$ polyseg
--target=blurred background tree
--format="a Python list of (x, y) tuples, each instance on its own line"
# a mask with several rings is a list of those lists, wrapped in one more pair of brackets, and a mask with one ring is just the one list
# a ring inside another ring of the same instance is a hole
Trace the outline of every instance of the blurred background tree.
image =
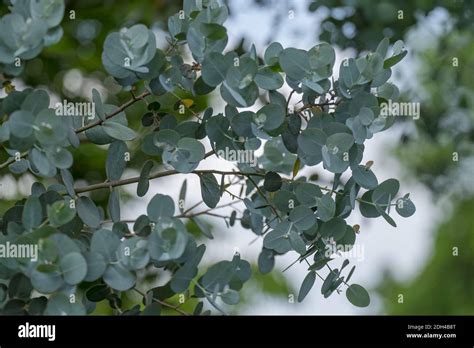
[[(474, 2), (469, 0), (463, 1), (420, 0), (410, 1), (325, 0), (312, 2), (309, 7), (310, 11), (322, 11), (328, 15), (322, 24), (320, 39), (332, 42), (343, 48), (352, 48), (359, 52), (364, 47), (373, 47), (381, 37), (388, 36), (392, 40), (404, 39), (410, 46), (411, 61), (414, 66), (411, 70), (412, 88), (402, 97), (408, 101), (419, 101), (421, 105), (421, 118), (403, 127), (400, 144), (394, 151), (409, 174), (425, 184), (433, 193), (435, 202), (441, 202), (447, 213), (443, 217), (444, 221), (435, 232), (433, 250), (424, 267), (412, 280), (398, 282), (387, 272), (378, 289), (383, 301), (383, 312), (389, 314), (474, 314), (474, 253), (474, 193), (472, 181), (474, 174), (474, 76)], [(436, 22), (437, 30), (431, 33), (428, 43), (417, 41), (417, 31), (430, 29), (425, 19), (437, 12), (444, 22)], [(400, 293), (404, 299), (403, 305), (398, 301)]]
[[(474, 49), (474, 0), (383, 0), (379, 1), (363, 0), (309, 0), (307, 10), (314, 13), (314, 22), (305, 22), (305, 28), (314, 28), (314, 35), (321, 41), (326, 41), (357, 54), (363, 54), (365, 50), (375, 48), (383, 37), (388, 37), (392, 43), (398, 40), (404, 40), (409, 49), (409, 62), (398, 72), (406, 83), (401, 100), (420, 102), (421, 116), (416, 122), (407, 122), (402, 118), (396, 119), (400, 124), (400, 140), (393, 150), (408, 175), (423, 183), (433, 193), (433, 203), (443, 207), (443, 222), (433, 233), (435, 240), (431, 254), (425, 265), (414, 278), (406, 281), (396, 281), (394, 276), (387, 271), (377, 290), (382, 300), (382, 312), (389, 314), (474, 314), (474, 299), (471, 295), (474, 291), (474, 217), (472, 213), (474, 206), (474, 143)], [(279, 5), (287, 9), (276, 14), (273, 21), (276, 25), (272, 35), (277, 35), (279, 20), (295, 7), (295, 1), (287, 0), (283, 6), (279, 0), (254, 0), (263, 10)], [(403, 305), (398, 302), (398, 294), (404, 294)], [(452, 248), (459, 248), (457, 257), (455, 252)]]

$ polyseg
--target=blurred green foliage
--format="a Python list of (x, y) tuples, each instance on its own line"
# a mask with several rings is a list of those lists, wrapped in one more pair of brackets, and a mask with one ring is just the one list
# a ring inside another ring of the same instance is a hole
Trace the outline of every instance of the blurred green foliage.
[[(415, 278), (406, 282), (398, 281), (388, 272), (378, 288), (383, 302), (383, 312), (389, 314), (473, 314), (474, 273), (472, 272), (474, 263), (474, 217), (472, 213), (474, 206), (472, 179), (474, 172), (472, 161), (474, 154), (474, 59), (474, 3), (470, 0), (447, 1), (441, 0), (389, 1), (347, 0), (321, 0), (310, 4), (310, 11), (325, 6), (329, 8), (329, 14), (323, 22), (320, 39), (335, 43), (343, 48), (352, 47), (358, 51), (374, 46), (383, 35), (397, 39), (406, 39), (408, 35), (420, 28), (422, 20), (434, 10), (444, 9), (449, 15), (450, 25), (435, 23), (441, 28), (440, 35), (429, 41), (433, 44), (409, 47), (413, 64), (411, 76), (415, 81), (411, 90), (403, 96), (404, 100), (421, 102), (421, 118), (405, 128), (395, 152), (409, 174), (424, 184), (433, 192), (435, 199), (450, 198), (453, 206), (452, 215), (445, 216), (444, 222), (435, 232), (435, 242), (432, 254), (425, 266)], [(398, 304), (398, 294), (404, 295), (404, 304)], [(459, 256), (453, 256), (453, 247), (459, 248)], [(403, 18), (396, 18), (402, 10)]]
[[(451, 217), (446, 220), (439, 228), (437, 232), (432, 255), (428, 259), (424, 268), (413, 279), (406, 282), (395, 282), (390, 274), (386, 274), (384, 280), (380, 285), (378, 291), (382, 295), (384, 311), (389, 314), (400, 315), (404, 314), (417, 315), (472, 315), (474, 311), (474, 272), (474, 259), (472, 251), (474, 250), (474, 220), (471, 215), (474, 210), (474, 198), (469, 200), (459, 202)], [(398, 302), (400, 293), (403, 297), (403, 303)]]

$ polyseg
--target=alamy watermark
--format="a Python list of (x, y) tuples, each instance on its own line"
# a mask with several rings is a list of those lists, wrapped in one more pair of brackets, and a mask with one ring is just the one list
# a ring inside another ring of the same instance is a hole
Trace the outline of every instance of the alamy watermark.
[(0, 258), (7, 258), (30, 259), (34, 262), (38, 260), (38, 244), (19, 244), (11, 243), (8, 241), (4, 244), (0, 244)]
[(35, 324), (31, 324), (27, 321), (24, 325), (19, 325), (18, 330), (18, 338), (46, 338), (50, 341), (55, 341), (56, 334), (56, 326), (53, 324), (47, 324), (41, 325)]
[(255, 167), (257, 164), (257, 159), (253, 150), (240, 150), (230, 149), (226, 146), (225, 150), (218, 150), (217, 153), (218, 156), (223, 158), (228, 161), (232, 162), (236, 162), (245, 164), (249, 164), (251, 167)]
[(389, 100), (388, 103), (384, 102), (380, 104), (380, 115), (383, 117), (404, 116), (411, 117), (415, 120), (418, 120), (420, 117), (420, 103), (416, 102), (394, 102), (391, 100)]
[(65, 100), (62, 101), (64, 102), (55, 104), (55, 114), (58, 116), (81, 116), (91, 120), (95, 118), (95, 103), (91, 102), (72, 102)]
[(326, 245), (326, 249), (323, 255), (327, 258), (331, 258), (333, 256), (337, 256), (356, 259), (358, 261), (364, 261), (365, 257), (365, 249), (363, 244), (346, 245), (336, 244), (332, 237), (328, 239), (323, 239)]

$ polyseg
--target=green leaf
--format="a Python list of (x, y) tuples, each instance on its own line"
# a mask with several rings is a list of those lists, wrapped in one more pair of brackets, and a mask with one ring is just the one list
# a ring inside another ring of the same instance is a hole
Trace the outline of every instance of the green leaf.
[(375, 207), (378, 209), (382, 216), (391, 226), (396, 227), (398, 227), (397, 226), (394, 220), (384, 211), (383, 210), (380, 206)]
[(229, 305), (235, 305), (239, 303), (240, 299), (239, 293), (237, 291), (230, 289), (227, 290), (227, 291), (220, 296), (223, 302)]
[(74, 188), (74, 180), (69, 170), (65, 169), (61, 169), (60, 174), (61, 172), (61, 178), (63, 182), (70, 197), (74, 197), (76, 196)]
[(49, 177), (53, 177), (56, 173), (56, 169), (52, 163), (49, 160), (45, 154), (42, 150), (38, 150), (38, 148), (31, 148), (28, 158), (33, 168), (36, 168), (36, 170), (40, 176)]
[(349, 281), (351, 278), (355, 270), (356, 266), (354, 265), (349, 272), (346, 279), (346, 283), (349, 282)]
[(318, 83), (314, 81), (310, 78), (303, 78), (302, 83), (302, 84), (318, 94), (324, 94), (324, 88)]
[(237, 135), (246, 138), (252, 138), (254, 137), (253, 133), (252, 124), (254, 117), (255, 119), (255, 114), (250, 111), (245, 111), (240, 113), (233, 116), (230, 121), (232, 129)]
[(145, 307), (145, 308), (141, 313), (141, 315), (148, 316), (156, 316), (161, 315), (161, 308), (162, 308), (161, 304), (157, 303), (158, 302), (154, 302), (149, 304)]
[(346, 120), (346, 124), (351, 130), (354, 137), (356, 143), (359, 144), (363, 144), (367, 137), (367, 129), (362, 123), (361, 119), (359, 117), (355, 117), (353, 118), (349, 118)]
[(45, 109), (40, 112), (36, 117), (34, 122), (35, 126), (35, 136), (38, 141), (43, 145), (57, 145), (62, 143), (67, 137), (68, 133), (66, 123), (62, 118), (57, 116), (52, 109)]
[(262, 67), (264, 68), (259, 69), (255, 77), (255, 81), (258, 87), (267, 90), (275, 90), (281, 88), (283, 85), (284, 81), (281, 75), (267, 67)]
[(152, 221), (157, 221), (161, 218), (167, 217), (171, 217), (175, 214), (175, 209), (174, 202), (170, 196), (160, 194), (156, 194), (150, 201), (147, 207), (147, 213), (149, 217)]
[(329, 295), (333, 292), (331, 290), (333, 287), (335, 282), (337, 281), (338, 275), (337, 269), (335, 270), (330, 271), (323, 283), (322, 287), (321, 288), (321, 293), (326, 297), (327, 297), (326, 294), (330, 294)]
[(201, 23), (200, 28), (201, 33), (205, 35), (207, 39), (212, 40), (218, 40), (222, 39), (227, 38), (227, 32), (226, 28), (218, 24), (214, 23)]
[(250, 275), (250, 265), (245, 261), (240, 259), (239, 255), (235, 255), (232, 261), (221, 261), (211, 266), (201, 279), (202, 286), (209, 292), (214, 294), (217, 292), (222, 292), (231, 281), (235, 281), (239, 283), (242, 283), (249, 279)]
[(383, 66), (384, 69), (387, 69), (395, 65), (399, 62), (407, 55), (408, 51), (404, 50), (399, 54), (393, 56), (385, 60)]
[(11, 165), (10, 163), (9, 167), (8, 167), (10, 171), (14, 174), (22, 174), (26, 172), (29, 168), (29, 163), (27, 160), (23, 159), (22, 159), (18, 161), (14, 161)]
[(263, 248), (259, 255), (258, 260), (258, 265), (259, 271), (263, 274), (269, 273), (273, 269), (275, 262), (274, 254), (271, 250)]
[(113, 289), (120, 291), (125, 291), (131, 289), (134, 285), (136, 281), (136, 277), (135, 274), (128, 270), (121, 264), (110, 264), (107, 268), (103, 276), (103, 281)]
[(26, 138), (32, 135), (33, 131), (34, 120), (34, 116), (31, 112), (23, 110), (19, 110), (14, 112), (10, 115), (9, 122), (9, 127), (11, 134), (17, 137), (22, 138)]
[(313, 207), (317, 205), (317, 199), (323, 196), (321, 189), (316, 185), (309, 183), (302, 183), (297, 185), (295, 191), (296, 196), (299, 202), (304, 205), (309, 207)]
[(44, 296), (40, 296), (42, 297), (36, 297), (32, 299), (29, 303), (28, 308), (28, 313), (31, 315), (43, 315), (47, 305), (47, 301), (48, 299)]
[(373, 203), (372, 198), (373, 191), (371, 190), (364, 193), (361, 198), (360, 204), (360, 208), (361, 214), (365, 217), (371, 218), (375, 218), (381, 216), (381, 214), (377, 208), (376, 207), (375, 203)]
[(364, 188), (371, 190), (377, 187), (378, 183), (378, 181), (376, 177), (373, 172), (369, 169), (368, 169), (364, 166), (360, 165), (354, 168), (353, 167), (352, 174), (354, 179), (358, 185)]
[(175, 148), (170, 151), (166, 150), (163, 154), (163, 159), (164, 163), (172, 166), (178, 171), (182, 173), (189, 173), (195, 169), (196, 169), (200, 162), (205, 156), (205, 149), (203, 145), (197, 140), (192, 138), (185, 138), (180, 139), (177, 143)]
[(141, 197), (145, 196), (148, 191), (149, 187), (149, 176), (152, 169), (155, 163), (151, 160), (147, 160), (149, 161), (146, 161), (142, 168), (140, 175), (139, 180), (137, 187), (137, 194), (140, 198)]
[(317, 224), (317, 220), (313, 210), (306, 206), (300, 205), (291, 210), (289, 217), (289, 220), (293, 222), (295, 226), (302, 230), (307, 230), (311, 228), (316, 224)]
[(81, 302), (82, 301), (71, 302), (69, 298), (66, 294), (62, 293), (56, 293), (51, 296), (48, 301), (44, 314), (47, 315), (85, 315), (86, 311)]
[(198, 265), (201, 261), (203, 256), (206, 249), (205, 245), (200, 245), (191, 259), (187, 261), (184, 265), (179, 268), (173, 276), (170, 285), (172, 290), (176, 293), (181, 293), (185, 291), (189, 286), (193, 279), (197, 276), (198, 272)]
[(92, 90), (92, 99), (93, 101), (96, 114), (100, 120), (105, 121), (105, 113), (104, 106), (102, 102), (101, 97), (98, 91), (94, 88)]
[(32, 284), (35, 289), (41, 293), (46, 294), (55, 292), (57, 290), (64, 284), (59, 267), (54, 267), (54, 269), (49, 272), (42, 272), (37, 268), (32, 270), (30, 274), (30, 279)]
[(372, 201), (377, 204), (383, 206), (385, 211), (386, 207), (397, 194), (399, 190), (400, 185), (397, 179), (388, 179), (377, 186), (372, 195)]
[(226, 77), (226, 86), (234, 89), (241, 90), (249, 86), (254, 80), (255, 76), (257, 72), (257, 63), (252, 59), (248, 57), (242, 57), (238, 59), (239, 65), (231, 65), (227, 72)]
[(179, 220), (172, 220), (168, 218), (162, 218), (155, 226), (149, 237), (149, 252), (152, 259), (159, 261), (167, 261), (176, 259), (182, 256), (185, 250), (188, 239), (188, 236), (185, 228)]
[(399, 215), (406, 218), (411, 216), (415, 213), (416, 209), (416, 207), (408, 196), (404, 196), (406, 197), (401, 198), (396, 201), (396, 210)]
[(364, 288), (360, 285), (356, 284), (352, 284), (347, 288), (346, 292), (346, 296), (349, 301), (354, 305), (358, 307), (367, 307), (370, 303), (370, 297), (368, 293), (365, 288)]
[(329, 151), (332, 155), (340, 154), (347, 151), (351, 148), (354, 143), (354, 139), (352, 135), (347, 133), (337, 133), (332, 135), (327, 138), (326, 145)]
[(198, 217), (195, 217), (191, 219), (198, 227), (202, 234), (207, 237), (207, 238), (212, 240), (214, 238), (208, 225)]
[(101, 222), (100, 214), (98, 209), (92, 200), (85, 196), (81, 196), (76, 201), (76, 209), (78, 215), (85, 224), (93, 228), (96, 228), (100, 226)]
[(38, 227), (41, 223), (43, 218), (42, 211), (42, 207), (39, 198), (34, 196), (30, 196), (27, 200), (23, 208), (22, 221), (23, 226), (28, 230), (32, 230), (33, 228)]
[(71, 285), (75, 285), (81, 282), (85, 277), (87, 273), (87, 265), (86, 261), (80, 253), (74, 252), (63, 257), (60, 262), (60, 266), (63, 274), (64, 280), (67, 284)]
[(264, 59), (265, 63), (269, 66), (273, 66), (278, 64), (279, 62), (279, 57), (281, 53), (283, 50), (283, 48), (281, 44), (277, 42), (274, 42), (269, 45), (265, 51), (264, 55)]
[[(104, 257), (101, 253), (91, 251), (85, 255), (86, 260), (87, 264), (87, 272), (86, 276), (84, 280), (87, 281), (94, 281), (101, 277), (105, 271), (107, 265)], [(97, 250), (97, 240), (96, 243), (96, 248)]]
[(205, 83), (209, 86), (214, 87), (218, 86), (221, 82), (225, 80), (226, 75), (228, 67), (229, 67), (226, 59), (221, 53), (215, 52), (210, 52), (206, 57), (202, 63), (202, 78)]
[[(118, 236), (109, 230), (102, 229), (94, 232), (91, 240), (90, 249), (91, 254), (100, 254), (106, 262), (112, 262), (117, 260), (116, 252), (120, 244), (120, 240)], [(98, 262), (100, 267), (100, 259)], [(91, 261), (95, 261), (92, 258)]]
[(308, 74), (309, 74), (311, 69), (309, 61), (308, 53), (304, 50), (292, 48), (287, 48), (280, 53), (279, 60), (280, 66), (290, 79), (295, 80), (301, 80)]
[(332, 219), (334, 216), (336, 210), (336, 206), (334, 201), (332, 198), (330, 193), (327, 193), (320, 198), (318, 202), (318, 208), (317, 213), (319, 217), (322, 221), (326, 222)]
[(67, 150), (63, 148), (58, 146), (59, 147), (54, 147), (50, 149), (46, 152), (46, 154), (51, 163), (56, 167), (60, 169), (66, 169), (71, 167), (73, 163), (73, 157), (71, 153)]
[(289, 239), (289, 235), (291, 230), (292, 224), (286, 221), (278, 224), (274, 229), (274, 230), (266, 234), (263, 241), (263, 245), (265, 248), (273, 250), (280, 254), (286, 253), (291, 249), (291, 245)]
[(105, 299), (111, 292), (110, 288), (107, 285), (103, 284), (99, 284), (93, 286), (86, 291), (86, 296), (89, 301), (94, 302), (99, 302)]
[(29, 299), (33, 288), (29, 278), (21, 273), (16, 273), (10, 280), (8, 288), (8, 295), (11, 299), (15, 298), (22, 299)]
[(374, 119), (374, 115), (373, 111), (369, 108), (365, 107), (362, 107), (358, 115), (358, 117), (363, 126), (369, 126), (372, 122)]
[(216, 207), (220, 199), (220, 187), (215, 177), (212, 173), (204, 173), (199, 176), (200, 178), (201, 193), (203, 201), (208, 207), (212, 208)]
[(130, 141), (136, 138), (136, 133), (131, 129), (126, 126), (119, 123), (108, 120), (108, 121), (104, 122), (101, 127), (105, 132), (106, 134), (115, 139), (125, 141)]
[(7, 287), (5, 284), (0, 284), (0, 304), (1, 304), (6, 300), (8, 292), (8, 288)]
[(344, 237), (346, 230), (346, 223), (344, 219), (337, 217), (336, 217), (322, 224), (320, 230), (321, 236), (324, 238), (332, 238), (336, 241), (337, 241)]
[(50, 225), (54, 227), (59, 227), (64, 225), (70, 222), (76, 215), (76, 209), (71, 208), (68, 200), (61, 200), (54, 202), (51, 206), (47, 205), (47, 213)]
[(107, 206), (110, 217), (111, 218), (113, 222), (119, 222), (120, 220), (120, 195), (118, 189), (114, 188), (109, 195), (108, 206)]
[(252, 82), (246, 87), (242, 89), (238, 89), (234, 87), (228, 85), (225, 80), (221, 86), (220, 90), (222, 98), (229, 104), (236, 107), (249, 107), (253, 105), (257, 99), (259, 94), (258, 88), (256, 84)]
[(312, 128), (307, 128), (299, 135), (297, 140), (298, 144), (298, 153), (299, 157), (305, 164), (312, 165), (316, 165), (322, 161), (322, 156), (321, 151), (323, 146), (326, 144), (327, 138), (326, 134), (317, 128)]
[(312, 271), (308, 273), (304, 279), (299, 292), (298, 297), (298, 302), (302, 302), (312, 288), (315, 282), (316, 278), (316, 272)]
[(265, 174), (264, 183), (264, 189), (269, 192), (274, 192), (278, 191), (281, 187), (282, 185), (282, 181), (281, 177), (278, 173), (274, 172), (268, 172)]
[(340, 77), (343, 81), (345, 85), (349, 88), (353, 87), (356, 84), (360, 77), (360, 72), (354, 59), (350, 57), (347, 61), (343, 61), (341, 64), (340, 71)]
[(298, 232), (294, 230), (292, 230), (289, 234), (289, 238), (290, 244), (293, 250), (294, 250), (303, 256), (306, 252), (306, 246), (303, 239), (302, 238)]
[(29, 111), (34, 115), (38, 114), (40, 112), (44, 109), (48, 108), (50, 103), (50, 99), (48, 94), (44, 89), (34, 90), (28, 94), (21, 105), (21, 109)]
[(285, 119), (286, 114), (284, 109), (281, 105), (269, 104), (263, 107), (257, 112), (255, 121), (257, 125), (262, 127), (267, 132), (276, 130), (281, 126)]
[(145, 239), (137, 237), (133, 237), (123, 240), (119, 248), (118, 253), (120, 262), (129, 270), (137, 270), (145, 268), (149, 264), (150, 256), (148, 252), (148, 241)]
[(107, 178), (112, 181), (119, 180), (121, 177), (126, 167), (126, 162), (125, 157), (128, 150), (127, 146), (124, 142), (120, 141), (115, 141), (109, 146), (106, 163), (106, 170)]
[(385, 38), (381, 40), (376, 49), (376, 52), (384, 59), (387, 54), (387, 53), (389, 46), (389, 40), (387, 37), (383, 37)]
[(184, 211), (184, 205), (186, 197), (187, 187), (187, 179), (185, 179), (182, 184), (179, 194), (179, 201), (178, 203), (180, 212), (183, 213)]

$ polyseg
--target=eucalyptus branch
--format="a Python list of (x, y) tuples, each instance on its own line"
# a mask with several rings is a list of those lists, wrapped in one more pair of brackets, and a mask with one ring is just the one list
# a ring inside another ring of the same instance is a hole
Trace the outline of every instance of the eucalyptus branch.
[(295, 111), (297, 113), (299, 113), (305, 110), (310, 109), (315, 107), (330, 106), (336, 106), (340, 103), (342, 99), (341, 100), (334, 102), (313, 103), (308, 104), (304, 104), (302, 107)]
[[(182, 315), (186, 316), (190, 316), (191, 314), (182, 310), (179, 307), (181, 306), (176, 306), (164, 301), (158, 299), (154, 297), (153, 296), (152, 301), (153, 301), (160, 304), (161, 305), (174, 310)], [(147, 295), (135, 287), (132, 289), (144, 297)]]
[[(133, 95), (132, 99), (121, 105), (118, 109), (111, 113), (105, 116), (105, 120), (112, 118), (122, 112), (129, 107), (134, 104), (138, 101), (142, 100), (151, 94), (148, 90), (138, 96)], [(100, 125), (105, 121), (101, 120), (88, 124), (75, 130), (75, 134), (79, 134), (87, 130), (95, 127)], [(16, 161), (15, 157), (10, 157), (9, 159), (0, 165), (0, 169), (4, 168)], [(20, 158), (25, 158), (28, 154), (28, 152), (24, 152), (20, 154)]]
[(262, 197), (267, 203), (270, 207), (276, 216), (281, 220), (281, 218), (277, 211), (275, 207), (271, 204), (266, 196), (261, 190), (252, 178), (249, 176), (248, 178), (252, 183), (255, 187), (256, 189)]
[[(127, 185), (139, 182), (140, 178), (139, 176), (121, 180), (110, 181), (101, 183), (79, 188), (75, 188), (75, 192), (78, 194), (92, 191), (100, 189), (110, 188)], [(251, 176), (264, 176), (264, 174), (258, 173), (249, 173), (233, 171), (206, 170), (205, 170), (197, 170), (190, 172), (193, 174), (200, 175), (206, 173), (225, 175), (240, 175), (248, 177)], [(150, 175), (149, 178), (150, 180), (169, 176), (179, 174), (184, 174), (174, 170), (168, 170), (170, 171), (158, 172)]]
[[(145, 92), (135, 97), (135, 96), (131, 99), (125, 103), (121, 105), (118, 109), (111, 113), (105, 116), (105, 120), (107, 120), (119, 114), (129, 107), (134, 104), (138, 101), (143, 100), (143, 99), (151, 94), (149, 91), (145, 91)], [(75, 130), (75, 133), (78, 134), (95, 127), (100, 125), (104, 123), (103, 119), (89, 124)]]
[[(10, 157), (8, 160), (1, 164), (0, 165), (0, 169), (2, 169), (6, 167), (16, 161), (15, 157)], [(27, 156), (28, 154), (28, 152), (24, 152), (20, 154), (20, 158), (23, 158)]]

